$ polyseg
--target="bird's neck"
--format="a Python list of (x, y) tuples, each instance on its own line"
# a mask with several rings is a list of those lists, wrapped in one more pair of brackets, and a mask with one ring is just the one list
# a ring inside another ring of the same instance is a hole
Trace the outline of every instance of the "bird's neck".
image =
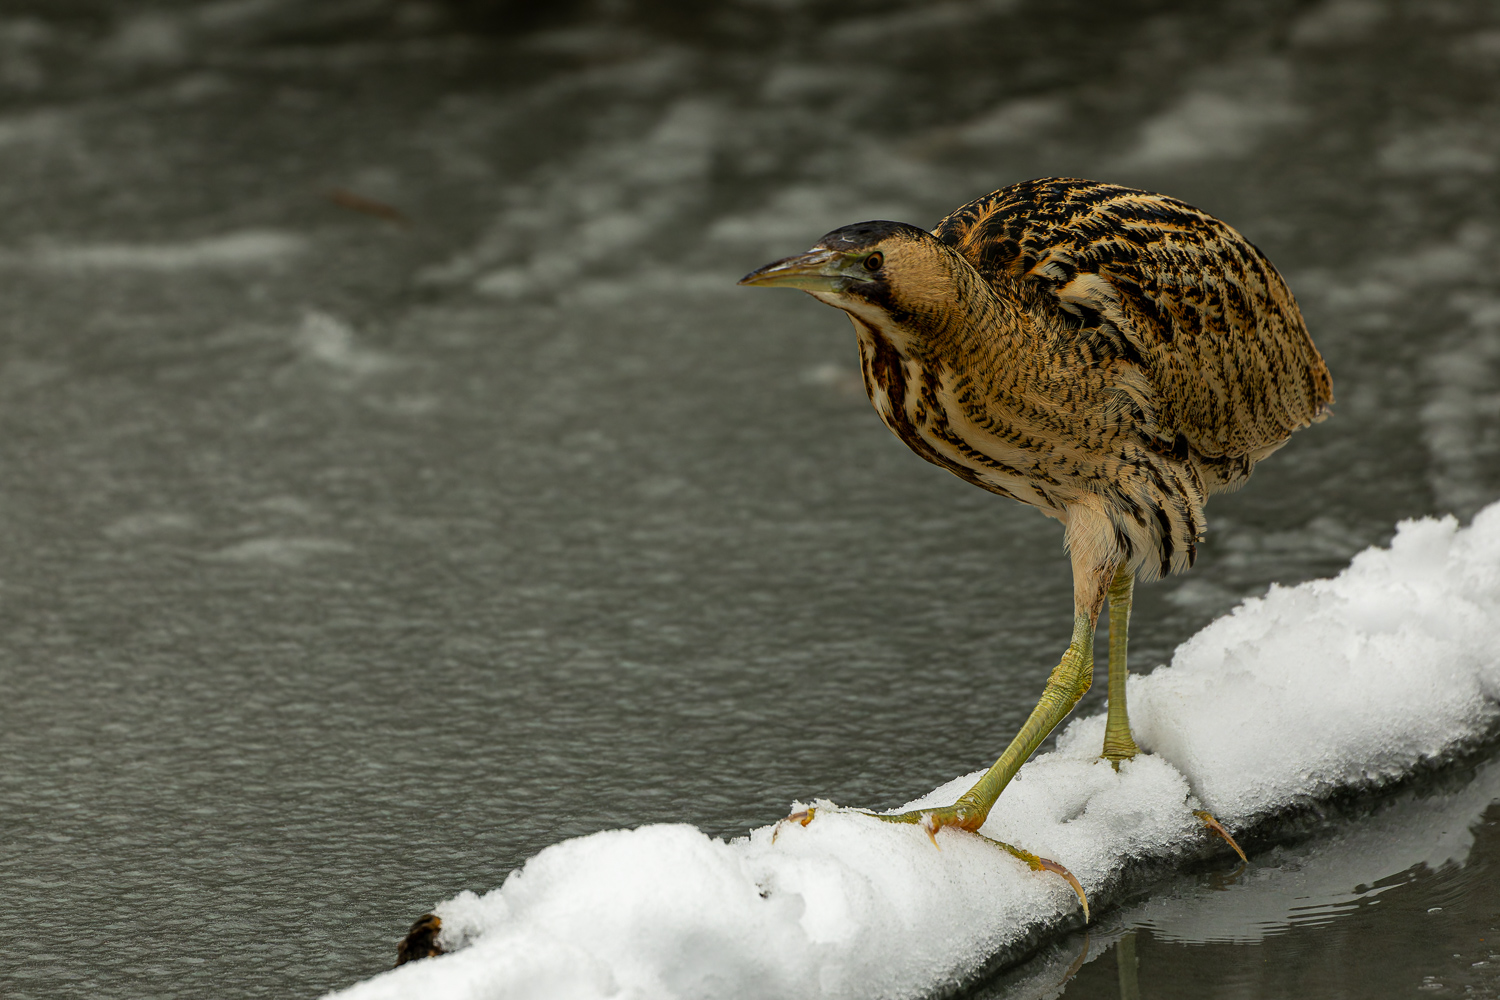
[(966, 261), (960, 258), (961, 268), (955, 268), (955, 294), (942, 324), (941, 343), (945, 349), (966, 351), (982, 345), (992, 351), (1019, 352), (1025, 349), (1025, 341), (1030, 329), (1012, 297), (1003, 296)]
[(876, 325), (902, 355), (928, 368), (971, 367), (974, 357), (982, 355), (990, 365), (1004, 365), (1011, 356), (1018, 358), (1026, 352), (1030, 328), (1014, 299), (1001, 295), (958, 253), (950, 251), (946, 281), (931, 283), (932, 293), (907, 304), (907, 310), (880, 318), (885, 322)]

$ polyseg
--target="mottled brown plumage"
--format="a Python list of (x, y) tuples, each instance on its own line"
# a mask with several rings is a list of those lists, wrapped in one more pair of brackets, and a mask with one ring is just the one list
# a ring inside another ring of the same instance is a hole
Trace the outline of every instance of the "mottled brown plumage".
[[(1102, 550), (1148, 579), (1192, 565), (1203, 530), (1205, 496), (1242, 485), (1255, 463), (1283, 444), (1293, 430), (1322, 418), (1332, 398), (1331, 383), (1287, 287), (1270, 263), (1232, 228), (1174, 199), (1095, 182), (1048, 179), (1015, 185), (964, 206), (939, 223), (933, 240), (902, 227), (893, 234), (904, 249), (884, 253), (891, 271), (886, 316), (851, 310), (859, 336), (867, 391), (886, 424), (918, 454), (991, 491), (1027, 502), (1068, 523), (1069, 508), (1084, 507), (1108, 520), (1070, 531), (1069, 543)], [(938, 256), (936, 242), (957, 252), (983, 284)], [(917, 282), (957, 293), (950, 297), (911, 287)]]
[(1283, 445), (1292, 432), (1324, 417), (1332, 400), (1331, 381), (1290, 292), (1270, 261), (1231, 227), (1176, 199), (1104, 183), (1050, 177), (1009, 186), (953, 211), (932, 233), (896, 222), (863, 223), (830, 232), (809, 252), (756, 270), (743, 283), (796, 286), (848, 313), (857, 331), (866, 390), (886, 425), (920, 456), (989, 491), (1030, 504), (1063, 523), (1075, 579), (1075, 636), (1031, 721), (981, 786), (931, 822), (975, 828), (1014, 771), (1090, 684), (1093, 630), (1107, 593), (1122, 615), (1111, 612), (1111, 719), (1105, 754), (1118, 761), (1136, 753), (1124, 715), (1124, 634), (1132, 584), (1191, 567), (1204, 531), (1206, 496), (1242, 486), (1256, 464)]
[(1321, 418), (1332, 401), (1331, 379), (1311, 341), (1291, 293), (1268, 260), (1231, 227), (1176, 199), (1097, 182), (1048, 179), (1014, 185), (964, 206), (943, 220), (934, 232), (938, 239), (960, 251), (999, 294), (1023, 303), (1033, 323), (1058, 329), (1077, 325), (1076, 340), (1104, 339), (1106, 349), (1142, 369), (1155, 392), (1154, 424), (1142, 428), (1154, 438), (1182, 436), (1208, 474), (1210, 492), (1240, 485), (1248, 472), (1242, 460), (1256, 461), (1286, 440), (1291, 432)]

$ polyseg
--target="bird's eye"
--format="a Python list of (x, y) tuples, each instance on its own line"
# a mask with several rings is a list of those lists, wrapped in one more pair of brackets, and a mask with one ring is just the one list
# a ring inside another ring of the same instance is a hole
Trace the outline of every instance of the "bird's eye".
[(865, 269), (872, 272), (877, 271), (883, 266), (884, 261), (883, 254), (877, 251), (864, 259), (863, 265)]

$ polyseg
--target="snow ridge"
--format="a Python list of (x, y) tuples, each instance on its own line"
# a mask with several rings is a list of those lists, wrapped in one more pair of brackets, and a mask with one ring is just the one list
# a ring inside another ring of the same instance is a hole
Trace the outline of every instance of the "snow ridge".
[[(1098, 759), (1104, 716), (1074, 720), (1055, 749), (1025, 765), (981, 832), (1062, 862), (1091, 893), (1107, 891), (1131, 866), (1201, 852), (1207, 835), (1191, 810), (1205, 807), (1236, 830), (1301, 804), (1386, 783), (1469, 749), (1490, 734), (1500, 713), (1500, 502), (1483, 510), (1465, 530), (1452, 517), (1402, 522), (1390, 547), (1364, 550), (1339, 577), (1282, 588), (1246, 602), (1178, 647), (1171, 665), (1131, 679), (1128, 694), (1135, 737), (1145, 753), (1116, 771)], [(446, 956), (408, 964), (336, 994), (342, 1000), (556, 998), (915, 997), (957, 985), (1050, 928), (1081, 921), (1078, 900), (1060, 878), (1035, 872), (981, 838), (945, 829), (935, 851), (925, 833), (820, 803), (813, 823), (763, 827), (730, 842), (711, 839), (689, 825), (661, 825), (607, 831), (549, 846), (483, 897), (467, 891), (437, 906)], [(903, 807), (948, 803), (978, 776), (967, 774)]]

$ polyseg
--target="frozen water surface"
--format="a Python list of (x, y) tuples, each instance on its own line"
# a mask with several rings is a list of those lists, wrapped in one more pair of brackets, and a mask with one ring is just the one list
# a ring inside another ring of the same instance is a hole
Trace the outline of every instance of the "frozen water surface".
[[(6, 997), (316, 996), (380, 973), (410, 920), (437, 901), (492, 890), (550, 844), (644, 824), (688, 824), (716, 838), (764, 827), (799, 798), (886, 809), (988, 762), (1028, 710), (1070, 629), (1070, 586), (1056, 525), (922, 464), (882, 428), (861, 395), (847, 322), (800, 296), (733, 288), (736, 277), (849, 221), (889, 217), (923, 224), (996, 185), (1044, 173), (1103, 177), (1176, 194), (1236, 224), (1284, 270), (1337, 380), (1336, 418), (1297, 436), (1240, 494), (1213, 499), (1210, 537), (1192, 574), (1142, 589), (1131, 643), (1141, 673), (1246, 597), (1336, 574), (1405, 518), (1454, 513), (1464, 524), (1500, 494), (1500, 20), (1485, 2), (1085, 3), (559, 5), (545, 17), (502, 2), (11, 2), (0, 12), (0, 799), (0, 927), (13, 945), (0, 973)], [(1372, 996), (1496, 991), (1493, 772), (1481, 763), (1365, 814), (1331, 818), (1299, 842), (1117, 901), (1088, 937), (1055, 939), (1030, 963), (976, 988), (999, 995), (1114, 995), (1127, 950), (1152, 994)], [(1144, 679), (1141, 704), (1240, 694), (1220, 745), (1182, 713), (1153, 731), (1158, 796), (1175, 780), (1224, 811), (1351, 778), (1347, 758), (1295, 745), (1252, 793), (1235, 784), (1230, 746), (1284, 699), (1211, 650), (1359, 628), (1370, 649), (1318, 649), (1319, 665), (1408, 664), (1471, 640), (1458, 605), (1285, 603), (1288, 588), (1192, 640), (1201, 672)], [(1470, 725), (1473, 696), (1441, 683), (1366, 721), (1359, 699), (1382, 685), (1340, 691), (1338, 740), (1367, 740), (1368, 767), (1387, 772)], [(1027, 876), (1015, 884), (1064, 911), (1067, 890)], [(795, 833), (809, 845), (862, 820), (835, 817)], [(817, 932), (838, 941), (853, 919), (825, 910)], [(921, 864), (988, 862), (925, 846)], [(1086, 767), (1066, 740), (1046, 767)], [(1422, 623), (1386, 635), (1361, 615)]]

